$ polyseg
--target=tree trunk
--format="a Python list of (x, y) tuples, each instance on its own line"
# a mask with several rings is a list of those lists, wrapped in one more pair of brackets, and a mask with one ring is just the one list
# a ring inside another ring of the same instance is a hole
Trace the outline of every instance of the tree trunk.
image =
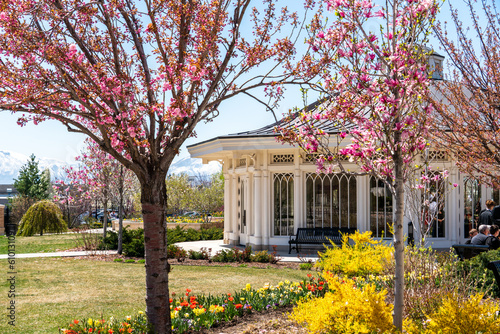
[[(403, 231), (404, 209), (404, 189), (403, 166), (403, 161), (401, 152), (401, 148), (398, 148), (393, 157), (394, 161), (395, 191), (395, 197), (396, 207), (395, 214), (394, 237), (395, 263), (395, 292), (393, 324), (401, 331), (403, 326), (404, 291), (404, 238)], [(395, 142), (400, 142), (397, 137)]]
[(152, 171), (150, 175), (146, 175), (145, 180), (140, 180), (141, 184), (141, 199), (144, 227), (146, 270), (146, 312), (149, 320), (152, 324), (154, 328), (154, 333), (161, 334), (171, 333), (171, 324), (169, 298), (168, 275), (170, 268), (167, 260), (166, 215), (166, 209), (167, 199), (165, 178), (167, 173)]
[(117, 253), (121, 255), (122, 254), (123, 234), (123, 211), (124, 194), (123, 196), (124, 188), (124, 184), (123, 165), (121, 165), (120, 168), (119, 189), (119, 221), (118, 242), (118, 246)]
[(107, 231), (107, 201), (108, 203), (107, 197), (105, 197), (103, 205), (104, 209), (103, 216), (103, 239), (107, 238), (106, 237)]

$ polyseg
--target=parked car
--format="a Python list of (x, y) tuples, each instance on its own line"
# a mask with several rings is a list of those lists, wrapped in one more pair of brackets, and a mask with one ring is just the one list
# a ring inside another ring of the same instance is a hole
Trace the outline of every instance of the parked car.
[[(113, 209), (107, 209), (108, 213), (108, 221), (112, 219), (118, 218), (117, 217), (117, 216)], [(104, 210), (99, 210), (97, 213), (97, 220), (101, 222), (103, 222), (104, 218)], [(96, 217), (95, 214), (95, 210), (94, 213), (94, 217)]]
[(199, 215), (201, 214), (195, 211), (190, 211), (188, 212), (184, 212), (186, 213), (182, 214), (183, 217), (187, 217), (192, 218), (201, 216)]

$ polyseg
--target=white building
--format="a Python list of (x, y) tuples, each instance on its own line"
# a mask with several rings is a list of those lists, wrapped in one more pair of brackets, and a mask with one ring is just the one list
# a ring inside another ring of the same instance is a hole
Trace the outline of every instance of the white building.
[[(257, 130), (217, 137), (188, 147), (191, 158), (202, 158), (204, 164), (214, 160), (222, 162), (225, 181), (224, 206), (225, 215), (224, 234), (225, 243), (236, 245), (251, 245), (253, 249), (271, 249), (273, 244), (283, 249), (288, 247), (289, 235), (294, 235), (298, 227), (354, 227), (361, 231), (371, 230), (374, 237), (392, 240), (388, 226), (393, 220), (392, 197), (381, 182), (370, 176), (350, 176), (342, 174), (316, 174), (315, 156), (306, 154), (299, 148), (276, 142), (274, 129), (278, 123), (282, 126), (291, 126), (292, 120), (284, 120)], [(476, 227), (475, 220), (486, 199), (492, 198), (499, 204), (499, 193), (482, 186), (459, 171), (446, 152), (430, 151), (434, 165), (449, 171), (449, 182), (458, 184), (457, 188), (445, 193), (443, 212), (444, 220), (434, 226), (428, 242), (434, 248), (449, 248), (452, 244), (465, 242), (469, 229)], [(358, 166), (345, 161), (345, 169), (358, 170)], [(326, 132), (336, 132), (327, 123), (320, 126)], [(442, 61), (442, 56), (434, 55), (437, 61)], [(435, 79), (440, 79), (440, 73), (434, 73)], [(407, 234), (408, 224), (404, 225)]]

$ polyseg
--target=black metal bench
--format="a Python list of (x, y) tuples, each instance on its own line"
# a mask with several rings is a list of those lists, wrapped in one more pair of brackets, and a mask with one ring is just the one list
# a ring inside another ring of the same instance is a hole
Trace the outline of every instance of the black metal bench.
[(454, 244), (456, 245), (452, 245), (460, 260), (461, 261), (472, 258), (482, 252), (487, 251), (490, 249), (488, 245), (484, 245), (462, 244)]
[(299, 245), (306, 244), (317, 244), (321, 245), (325, 244), (329, 244), (330, 241), (337, 245), (341, 245), (342, 241), (342, 234), (351, 234), (355, 232), (357, 228), (298, 228), (296, 236), (290, 236), (289, 245), (289, 255), (294, 248), (299, 254), (300, 249)]

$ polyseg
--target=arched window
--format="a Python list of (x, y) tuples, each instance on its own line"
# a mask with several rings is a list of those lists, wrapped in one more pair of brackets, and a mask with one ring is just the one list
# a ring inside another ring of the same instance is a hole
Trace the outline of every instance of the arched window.
[(434, 238), (438, 237), (441, 238), (445, 237), (446, 227), (445, 206), (446, 208), (446, 189), (447, 183), (440, 178), (434, 178), (439, 175), (439, 171), (434, 171), (429, 173), (430, 181), (429, 186), (430, 192), (430, 196), (428, 199), (430, 203), (429, 206), (429, 211), (427, 214), (428, 217), (432, 217), (432, 222), (427, 222), (427, 224), (432, 224), (428, 227), (430, 227), (429, 236)]
[(292, 173), (278, 173), (273, 175), (274, 195), (274, 226), (273, 230), (275, 236), (285, 236), (294, 234), (294, 179)]
[(371, 176), (370, 179), (370, 228), (373, 237), (381, 238), (382, 237), (393, 237), (389, 227), (389, 226), (393, 224), (393, 199), (392, 194), (383, 181)]
[(480, 185), (478, 181), (474, 179), (469, 177), (465, 177), (464, 182), (464, 238), (468, 238), (469, 234), (469, 229), (478, 228), (479, 216), (481, 209), (481, 189)]
[(308, 173), (306, 176), (306, 223), (307, 227), (344, 227), (357, 228), (357, 205), (356, 176), (341, 174), (324, 174)]

